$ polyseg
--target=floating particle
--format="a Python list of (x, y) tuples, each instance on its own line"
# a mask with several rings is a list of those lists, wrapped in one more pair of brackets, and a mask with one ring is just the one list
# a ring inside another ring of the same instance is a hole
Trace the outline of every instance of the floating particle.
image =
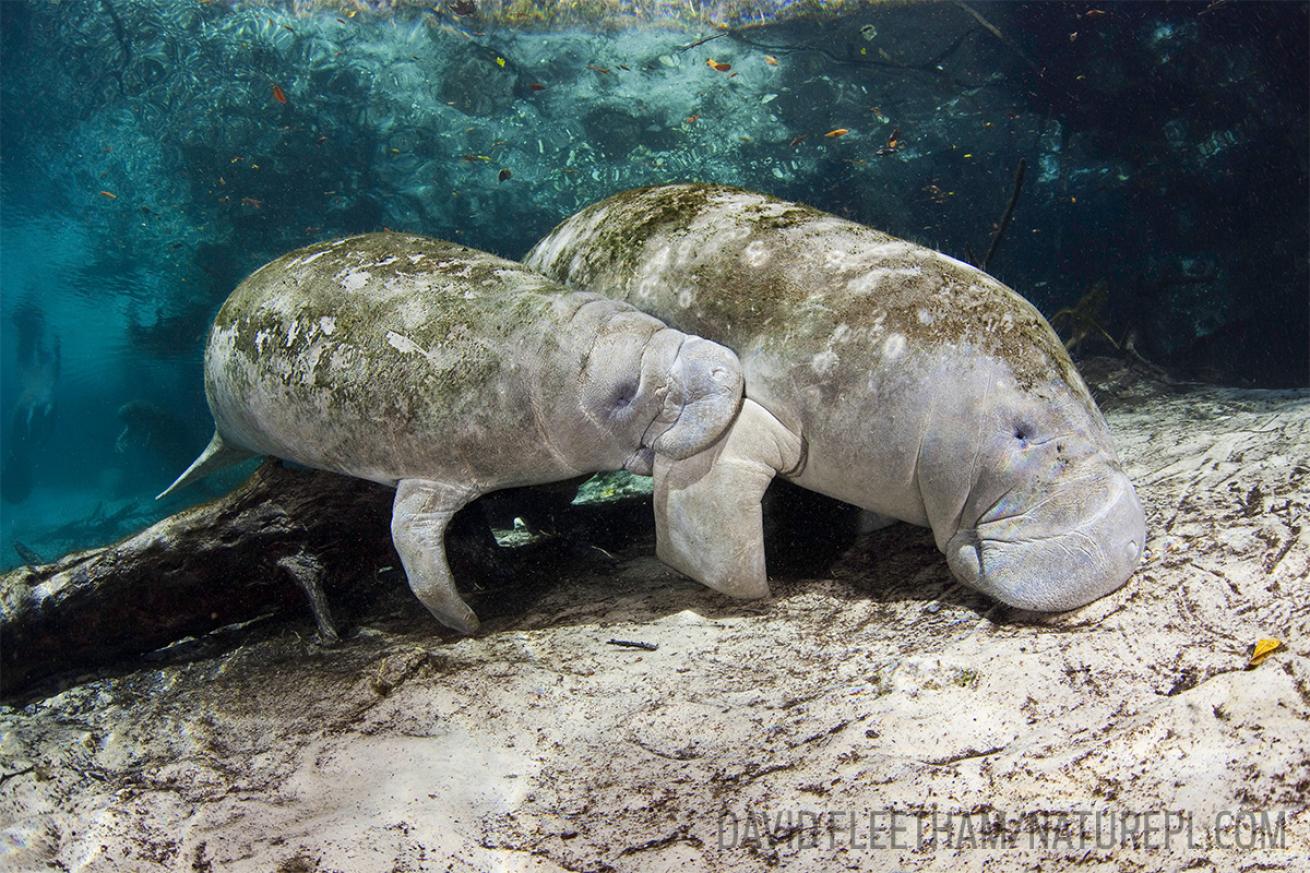
[(539, 91), (544, 90), (546, 86), (542, 83), (538, 82), (532, 82), (527, 86), (533, 91)]
[(693, 124), (700, 119), (701, 116), (698, 114), (694, 114), (687, 116), (684, 120), (686, 124)]
[(110, 200), (115, 200), (119, 197), (114, 193), (107, 190), (102, 190), (98, 192), (100, 196), (104, 197)]
[(276, 84), (272, 84), (272, 95), (275, 101), (285, 105), (288, 101), (287, 96), (282, 88)]
[(862, 37), (867, 41), (872, 41), (877, 35), (877, 28), (872, 24), (865, 24), (858, 29)]
[(593, 64), (588, 64), (587, 68), (595, 72), (602, 74), (609, 74), (611, 71), (607, 68)]
[(836, 128), (825, 133), (825, 137), (830, 138), (838, 138), (844, 136), (849, 133), (849, 130), (845, 128)]
[(706, 63), (712, 69), (719, 72), (727, 72), (732, 69), (730, 64), (718, 61), (712, 58), (709, 58)]
[(496, 56), (495, 61), (498, 67), (503, 69), (506, 65), (506, 60), (500, 56)]
[(765, 63), (772, 66), (776, 66), (779, 63), (777, 58), (771, 55), (765, 55), (764, 58)]

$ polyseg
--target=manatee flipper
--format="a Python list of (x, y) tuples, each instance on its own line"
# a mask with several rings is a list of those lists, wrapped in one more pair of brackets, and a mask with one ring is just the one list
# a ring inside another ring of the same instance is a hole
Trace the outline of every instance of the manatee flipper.
[(765, 561), (761, 499), (775, 474), (795, 470), (802, 458), (802, 440), (756, 402), (747, 398), (725, 435), (709, 448), (680, 462), (657, 454), (654, 471), (657, 557), (692, 578), (726, 595), (743, 598), (764, 597), (769, 593)]
[(404, 479), (398, 482), (391, 523), (392, 538), (405, 570), (411, 590), (438, 620), (461, 633), (470, 634), (477, 630), (479, 621), (473, 611), (458, 594), (446, 559), (444, 537), (447, 525), (458, 510), (478, 496), (476, 489), (431, 480)]
[(175, 481), (154, 499), (159, 500), (180, 488), (212, 473), (256, 456), (256, 453), (226, 443), (216, 430), (207, 447)]

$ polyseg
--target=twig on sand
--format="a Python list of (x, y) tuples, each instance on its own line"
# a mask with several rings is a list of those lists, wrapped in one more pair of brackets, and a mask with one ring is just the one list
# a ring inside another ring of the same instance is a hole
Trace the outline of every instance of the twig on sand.
[(633, 648), (649, 651), (656, 651), (658, 648), (658, 644), (646, 642), (615, 639), (607, 640), (608, 644), (620, 647)]

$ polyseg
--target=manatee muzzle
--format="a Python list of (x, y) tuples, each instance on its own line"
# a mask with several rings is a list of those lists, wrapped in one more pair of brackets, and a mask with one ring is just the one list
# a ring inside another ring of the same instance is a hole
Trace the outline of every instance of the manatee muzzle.
[(660, 454), (679, 461), (705, 450), (720, 437), (738, 413), (743, 399), (744, 380), (739, 360), (732, 351), (716, 343), (694, 336), (685, 336), (667, 375), (667, 389), (662, 410), (648, 430), (642, 442)]
[(1143, 556), (1146, 535), (1144, 513), (1131, 483), (1122, 472), (1115, 470), (1106, 476), (1082, 480), (1022, 511), (994, 509), (984, 514), (975, 526), (961, 529), (948, 541), (945, 551), (950, 569), (960, 581), (1008, 605), (1031, 611), (1063, 611), (1085, 605), (1121, 587), (1131, 575)]

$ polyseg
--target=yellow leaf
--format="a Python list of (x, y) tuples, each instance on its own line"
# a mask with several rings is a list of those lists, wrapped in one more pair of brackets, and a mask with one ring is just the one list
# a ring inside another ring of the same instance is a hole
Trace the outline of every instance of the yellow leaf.
[(1269, 638), (1265, 638), (1257, 641), (1252, 647), (1247, 669), (1251, 669), (1257, 667), (1273, 653), (1285, 647), (1280, 640)]
[(506, 66), (506, 61), (503, 57), (497, 56), (495, 60), (498, 67), (503, 68)]

